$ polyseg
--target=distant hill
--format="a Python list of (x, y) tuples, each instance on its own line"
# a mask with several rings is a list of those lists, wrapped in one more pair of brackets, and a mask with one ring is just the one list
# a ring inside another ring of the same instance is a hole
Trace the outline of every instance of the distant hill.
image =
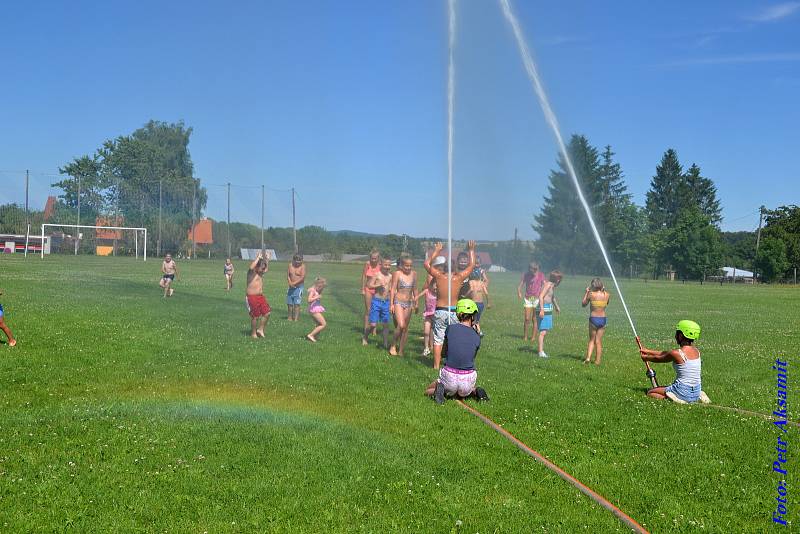
[(356, 237), (373, 238), (380, 238), (385, 237), (385, 234), (377, 234), (357, 231), (349, 230), (330, 230), (329, 233), (335, 235), (340, 235)]

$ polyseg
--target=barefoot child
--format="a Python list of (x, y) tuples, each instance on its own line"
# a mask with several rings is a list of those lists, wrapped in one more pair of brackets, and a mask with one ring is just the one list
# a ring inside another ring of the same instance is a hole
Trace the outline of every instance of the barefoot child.
[(600, 365), (603, 349), (602, 340), (604, 335), (607, 322), (606, 311), (610, 299), (610, 295), (604, 287), (602, 281), (598, 278), (594, 278), (587, 288), (582, 300), (582, 308), (590, 304), (589, 331), (589, 338), (586, 356), (584, 364), (590, 363), (593, 351), (596, 351), (595, 365)]
[(663, 351), (652, 350), (642, 347), (641, 352), (642, 361), (658, 363), (672, 362), (676, 375), (675, 382), (665, 387), (652, 388), (646, 393), (649, 397), (660, 399), (668, 398), (674, 402), (681, 404), (697, 402), (710, 403), (710, 399), (701, 389), (701, 364), (700, 351), (692, 345), (699, 337), (701, 329), (696, 322), (689, 320), (682, 320), (676, 325), (675, 339), (679, 347), (678, 349)]
[[(457, 273), (452, 273), (445, 259), (439, 255), (443, 247), (442, 243), (437, 243), (432, 254), (424, 263), (424, 267), (434, 280), (437, 286), (437, 302), (434, 316), (433, 333), (433, 351), (434, 355), (433, 368), (437, 370), (440, 369), (442, 349), (445, 331), (449, 323), (458, 322), (456, 317), (455, 310), (459, 292), (463, 284), (475, 266), (475, 241), (469, 241), (467, 246), (468, 254), (468, 262), (464, 269)], [(431, 258), (435, 258), (436, 268), (431, 266)]]
[(556, 287), (560, 284), (563, 275), (559, 271), (555, 270), (549, 274), (549, 280), (545, 282), (539, 295), (539, 309), (537, 325), (539, 331), (538, 338), (538, 356), (546, 359), (548, 356), (544, 351), (544, 338), (553, 325), (553, 309), (560, 314), (560, 308), (554, 293)]
[(178, 270), (177, 265), (170, 254), (166, 254), (164, 261), (162, 263), (162, 277), (159, 284), (164, 290), (164, 297), (169, 297), (173, 295), (174, 289), (170, 286), (178, 274)]
[(374, 292), (371, 301), (368, 323), (363, 335), (362, 342), (363, 345), (368, 345), (368, 337), (371, 332), (376, 329), (378, 323), (383, 324), (382, 332), (383, 340), (383, 347), (388, 350), (389, 346), (390, 301), (389, 296), (392, 277), (391, 272), (392, 261), (388, 259), (382, 259), (380, 271), (368, 280), (366, 286), (366, 290)]
[(390, 310), (395, 319), (395, 332), (393, 342), (389, 351), (392, 356), (404, 355), (412, 311), (417, 299), (417, 274), (413, 269), (413, 261), (410, 256), (402, 255), (399, 261), (398, 269), (393, 273), (390, 288)]
[[(9, 327), (6, 325), (4, 311), (1, 303), (0, 306), (0, 328), (5, 334), (8, 340), (9, 347), (14, 347), (17, 343)], [(0, 296), (4, 293), (0, 290)]]
[(446, 365), (439, 373), (439, 378), (429, 385), (424, 393), (428, 396), (433, 396), (436, 404), (442, 404), (446, 396), (463, 398), (474, 396), (480, 400), (488, 400), (486, 393), (482, 388), (476, 387), (477, 373), (475, 369), (475, 359), (481, 344), (481, 339), (474, 327), (474, 323), (478, 310), (476, 303), (469, 299), (458, 300), (456, 311), (458, 322), (450, 325), (446, 328), (444, 345), (445, 349)]
[(227, 258), (224, 267), (224, 273), (226, 281), (226, 291), (230, 291), (232, 289), (234, 270), (235, 272), (234, 266), (230, 258)]
[(314, 284), (309, 290), (307, 300), (309, 305), (308, 310), (316, 324), (315, 328), (307, 335), (307, 339), (315, 343), (317, 342), (317, 335), (326, 328), (326, 321), (323, 315), (325, 309), (321, 304), (321, 296), (322, 292), (326, 286), (326, 279), (317, 277)]
[(424, 327), (424, 350), (422, 354), (424, 356), (430, 355), (432, 343), (431, 334), (437, 299), (436, 286), (435, 280), (431, 278), (428, 283), (427, 287), (418, 295), (417, 299), (425, 298), (425, 304), (423, 313)]
[(303, 262), (303, 256), (300, 254), (295, 254), (287, 270), (288, 289), (287, 294), (287, 320), (292, 321), (296, 321), (299, 319), (300, 307), (306, 272), (306, 268)]
[(251, 319), (251, 338), (265, 337), (264, 330), (266, 324), (268, 320), (271, 309), (263, 294), (263, 276), (268, 270), (268, 258), (266, 260), (262, 251), (250, 265), (247, 274), (246, 302)]
[[(528, 326), (531, 325), (531, 335), (530, 339), (532, 343), (537, 335), (537, 323), (535, 315), (535, 311), (538, 306), (538, 298), (545, 281), (544, 275), (540, 270), (538, 262), (529, 262), (528, 271), (522, 275), (520, 282), (517, 289), (518, 298), (523, 300), (524, 312), (523, 343), (528, 340)], [(524, 298), (522, 292), (523, 286), (525, 289)]]
[(469, 284), (467, 293), (467, 297), (475, 302), (477, 306), (478, 312), (475, 319), (475, 327), (480, 336), (483, 337), (483, 333), (480, 326), (480, 322), (482, 314), (485, 308), (485, 301), (488, 302), (488, 288), (485, 281), (482, 276), (481, 272), (475, 268), (471, 273), (469, 277)]

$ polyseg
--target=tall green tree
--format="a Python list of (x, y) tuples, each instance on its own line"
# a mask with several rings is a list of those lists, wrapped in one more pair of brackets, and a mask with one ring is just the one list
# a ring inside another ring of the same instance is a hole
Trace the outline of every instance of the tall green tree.
[(681, 193), (685, 193), (684, 189), (683, 170), (676, 151), (670, 147), (664, 154), (656, 169), (656, 174), (652, 177), (650, 188), (646, 196), (646, 209), (651, 230), (656, 231), (674, 226), (681, 206)]
[[(765, 215), (765, 224), (762, 234), (762, 239), (773, 238), (782, 242), (785, 248), (785, 253), (788, 264), (785, 268), (785, 275), (789, 275), (788, 271), (794, 267), (800, 267), (800, 207), (793, 205), (781, 206), (773, 210), (768, 210)], [(759, 250), (759, 256), (761, 256), (761, 250)]]
[[(102, 170), (102, 161), (96, 156), (81, 156), (59, 168), (59, 173), (67, 176), (51, 186), (61, 188), (62, 193), (59, 197), (60, 204), (59, 215), (63, 216), (71, 211), (77, 215), (78, 197), (80, 193), (81, 223), (93, 225), (96, 216), (105, 212), (108, 205), (107, 193), (108, 181)], [(58, 221), (67, 224), (72, 224), (74, 220)]]
[(756, 268), (761, 279), (766, 282), (771, 282), (778, 281), (785, 275), (791, 264), (787, 256), (787, 247), (784, 241), (776, 237), (766, 236), (760, 246), (755, 262)]
[(185, 243), (194, 207), (195, 216), (200, 217), (207, 203), (207, 192), (193, 176), (193, 166), (188, 147), (192, 131), (181, 122), (169, 123), (152, 120), (131, 134), (106, 141), (93, 155), (77, 158), (59, 170), (68, 177), (52, 185), (63, 189), (62, 204), (70, 210), (77, 206), (78, 176), (81, 183), (81, 218), (88, 222), (98, 215), (121, 216), (127, 226), (144, 226), (151, 229), (150, 237), (156, 239), (160, 211), (162, 248), (175, 251)]
[(703, 279), (709, 275), (717, 274), (722, 266), (722, 245), (718, 229), (712, 223), (709, 217), (704, 214), (697, 206), (691, 206), (681, 210), (674, 225), (667, 230), (667, 236), (664, 252), (680, 278)]
[[(539, 235), (536, 245), (538, 259), (546, 266), (558, 267), (571, 273), (601, 271), (603, 263), (589, 225), (587, 216), (580, 202), (563, 156), (559, 154), (557, 162), (559, 169), (550, 171), (548, 191), (539, 214), (535, 216), (533, 228)], [(597, 206), (602, 202), (601, 173), (601, 166), (599, 154), (596, 148), (590, 145), (586, 137), (579, 135), (573, 135), (567, 148), (579, 182), (590, 206)]]
[(682, 207), (693, 205), (697, 206), (702, 214), (708, 217), (712, 224), (718, 227), (722, 220), (720, 200), (717, 197), (717, 190), (712, 180), (701, 175), (701, 171), (699, 166), (693, 163), (683, 177), (685, 192), (681, 192), (681, 199)]

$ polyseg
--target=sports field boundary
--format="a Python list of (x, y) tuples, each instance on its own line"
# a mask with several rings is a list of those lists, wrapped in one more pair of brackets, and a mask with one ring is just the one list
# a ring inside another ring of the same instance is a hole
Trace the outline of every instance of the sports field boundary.
[(484, 414), (461, 400), (456, 402), (491, 428), (496, 431), (524, 452), (565, 480), (599, 505), (612, 513), (623, 523), (635, 532), (642, 534), (650, 534), (647, 530), (619, 508), (604, 497), (567, 472), (538, 452), (527, 445)]

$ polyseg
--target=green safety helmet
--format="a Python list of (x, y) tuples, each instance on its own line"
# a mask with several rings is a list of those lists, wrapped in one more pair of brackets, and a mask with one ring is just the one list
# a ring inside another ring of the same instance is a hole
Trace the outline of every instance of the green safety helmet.
[(456, 314), (472, 314), (478, 312), (478, 308), (476, 304), (473, 300), (469, 299), (462, 299), (457, 302), (456, 309)]
[(687, 339), (695, 340), (699, 338), (701, 332), (701, 328), (696, 322), (689, 320), (681, 320), (676, 326), (676, 330), (681, 332)]

